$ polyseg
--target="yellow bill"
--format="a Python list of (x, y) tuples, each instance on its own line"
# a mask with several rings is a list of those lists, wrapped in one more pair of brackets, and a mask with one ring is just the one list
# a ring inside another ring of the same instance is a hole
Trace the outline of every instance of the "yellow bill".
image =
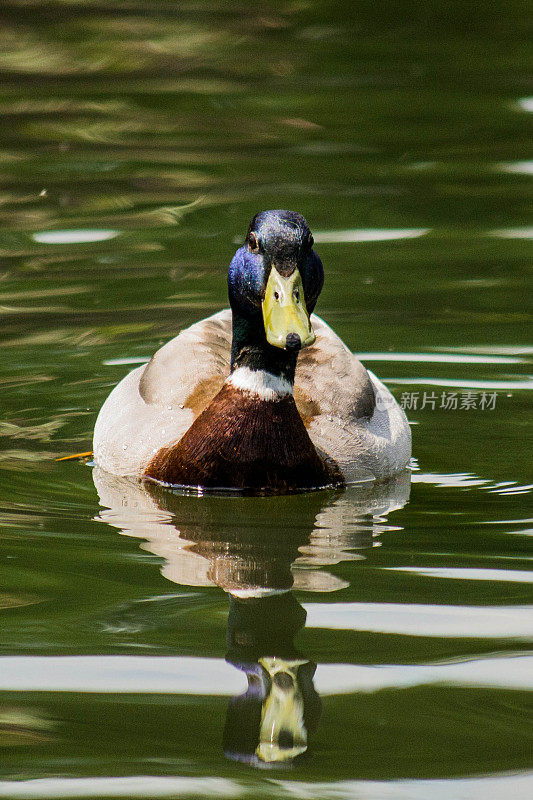
[(301, 348), (312, 345), (316, 338), (311, 325), (309, 315), (306, 308), (301, 276), (297, 268), (289, 277), (284, 277), (277, 271), (276, 267), (272, 265), (262, 304), (263, 319), (267, 340), (271, 345), (287, 350), (287, 337), (291, 334), (297, 335), (301, 342)]

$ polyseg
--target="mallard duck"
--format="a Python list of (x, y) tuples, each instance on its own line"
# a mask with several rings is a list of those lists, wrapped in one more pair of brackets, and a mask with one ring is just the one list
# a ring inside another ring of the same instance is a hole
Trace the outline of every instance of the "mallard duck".
[(244, 245), (236, 251), (228, 269), (229, 308), (194, 324), (159, 349), (148, 363), (133, 370), (115, 387), (100, 410), (94, 430), (94, 460), (102, 469), (119, 476), (134, 476), (167, 484), (199, 488), (292, 491), (346, 484), (366, 479), (385, 480), (406, 467), (411, 454), (411, 436), (406, 416), (386, 387), (359, 361), (326, 323), (312, 313), (323, 285), (323, 267), (307, 222), (300, 214), (282, 209), (256, 213), (250, 224)]

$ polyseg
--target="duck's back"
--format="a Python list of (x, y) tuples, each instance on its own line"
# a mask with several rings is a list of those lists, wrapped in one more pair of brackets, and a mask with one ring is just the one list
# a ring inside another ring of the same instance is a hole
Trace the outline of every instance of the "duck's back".
[(411, 454), (411, 435), (407, 418), (388, 389), (374, 374), (367, 370), (343, 342), (323, 320), (313, 315), (311, 320), (316, 336), (315, 344), (302, 352), (299, 357), (295, 382), (295, 400), (308, 429), (309, 436), (317, 448), (335, 460), (348, 483), (370, 478), (384, 479), (399, 472), (408, 465)]
[(179, 440), (220, 389), (229, 372), (231, 339), (231, 313), (228, 309), (192, 325), (159, 349), (148, 363), (132, 370), (111, 392), (101, 409), (95, 424), (93, 446), (95, 460), (103, 469), (116, 475), (141, 475), (152, 458), (161, 448)]
[[(104, 469), (116, 475), (142, 475), (149, 462), (160, 449), (178, 441), (221, 388), (230, 371), (231, 329), (231, 312), (229, 308), (189, 327), (157, 351), (149, 363), (134, 370), (115, 387), (102, 407), (95, 427), (93, 448), (96, 462)], [(299, 354), (294, 393), (297, 407), (315, 446), (338, 462), (347, 482), (369, 477), (384, 478), (399, 471), (408, 463), (411, 448), (409, 427), (405, 415), (385, 386), (362, 365), (325, 322), (313, 315), (311, 320), (316, 336), (316, 343)]]

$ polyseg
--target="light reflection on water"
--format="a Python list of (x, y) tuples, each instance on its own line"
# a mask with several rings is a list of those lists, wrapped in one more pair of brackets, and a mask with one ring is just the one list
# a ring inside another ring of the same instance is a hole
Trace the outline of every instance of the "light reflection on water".
[(495, 230), (490, 233), (493, 235), (501, 238), (516, 239), (527, 239), (525, 240), (533, 239), (533, 227), (518, 227), (516, 228), (508, 228)]
[(420, 385), (441, 386), (464, 388), (470, 388), (501, 391), (517, 389), (522, 390), (528, 390), (533, 389), (533, 377), (526, 380), (503, 380), (497, 381), (472, 379), (468, 378), (462, 379), (418, 377), (400, 378), (393, 378), (389, 377), (383, 379), (385, 383), (396, 384)]
[(106, 241), (117, 237), (120, 233), (119, 231), (105, 230), (58, 230), (54, 231), (48, 231), (32, 234), (33, 240), (39, 243), (50, 244), (79, 244)]
[(424, 235), (429, 232), (429, 229), (354, 229), (350, 230), (326, 231), (318, 231), (313, 234), (314, 239), (317, 244), (361, 242), (374, 242), (417, 238)]
[[(223, 660), (194, 657), (104, 656), (45, 657), (31, 656), (2, 656), (0, 660), (0, 690), (38, 692), (42, 691), (91, 693), (178, 694), (208, 696), (231, 696), (246, 690), (246, 679)], [(321, 696), (396, 689), (435, 684), (522, 690), (533, 690), (533, 654), (498, 655), (494, 654), (486, 658), (465, 660), (461, 662), (436, 664), (366, 666), (353, 664), (319, 664), (313, 678), (314, 686)]]
[(526, 98), (521, 98), (518, 102), (521, 109), (528, 112), (533, 112), (533, 97), (524, 97)]
[(246, 783), (224, 778), (161, 777), (140, 775), (126, 778), (109, 777), (93, 778), (48, 778), (29, 781), (24, 784), (0, 781), (0, 797), (44, 800), (48, 798), (81, 798), (102, 797), (154, 798), (179, 797), (232, 798), (262, 797), (295, 798), (302, 800), (351, 800), (355, 797), (366, 800), (426, 800), (429, 795), (436, 800), (461, 800), (467, 796), (470, 800), (498, 800), (511, 794), (515, 800), (529, 800), (533, 783), (533, 775), (528, 773), (510, 775), (506, 774), (462, 779), (407, 780), (386, 782), (370, 781), (306, 782), (294, 780), (277, 780), (256, 785), (252, 795)]
[(489, 569), (458, 568), (404, 567), (386, 567), (391, 570), (411, 572), (415, 574), (439, 578), (465, 580), (503, 581), (533, 583), (533, 571)]
[(330, 603), (326, 604), (306, 604), (307, 626), (335, 630), (364, 630), (413, 636), (481, 638), (530, 640), (533, 636), (533, 606), (500, 606), (494, 608), (435, 605), (348, 603)]
[(447, 363), (451, 364), (455, 363), (468, 364), (502, 364), (521, 363), (528, 362), (528, 360), (516, 357), (493, 355), (473, 355), (454, 353), (445, 353), (441, 354), (431, 353), (401, 353), (393, 352), (371, 353), (358, 353), (357, 356), (363, 361), (388, 361), (392, 362), (399, 361), (415, 363)]
[(533, 174), (533, 161), (526, 161), (512, 162), (502, 165), (503, 170), (511, 173), (524, 174), (529, 175)]

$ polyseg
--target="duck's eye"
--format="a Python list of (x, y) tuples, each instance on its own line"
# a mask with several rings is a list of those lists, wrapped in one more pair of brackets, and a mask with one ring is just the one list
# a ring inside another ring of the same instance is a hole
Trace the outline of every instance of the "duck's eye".
[(275, 300), (279, 300), (279, 294), (276, 290), (274, 293)]
[(248, 242), (249, 248), (251, 252), (255, 253), (259, 252), (259, 244), (256, 236), (254, 233), (250, 233), (248, 238)]
[(297, 288), (294, 292), (294, 296), (297, 302), (299, 302), (300, 296), (299, 290)]

